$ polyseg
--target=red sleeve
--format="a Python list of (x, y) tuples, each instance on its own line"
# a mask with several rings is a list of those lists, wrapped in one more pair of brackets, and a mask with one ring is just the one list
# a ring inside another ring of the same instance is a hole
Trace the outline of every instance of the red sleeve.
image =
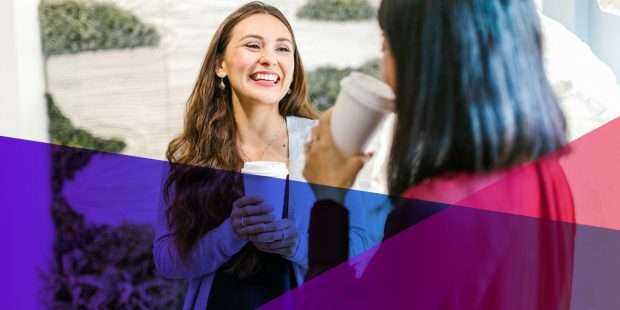
[(564, 172), (558, 161), (558, 157), (553, 154), (545, 158), (505, 170), (500, 170), (486, 174), (457, 174), (436, 178), (426, 183), (410, 187), (403, 196), (409, 199), (417, 199), (457, 206), (466, 207), (490, 211), (560, 221), (570, 223), (575, 223), (575, 213), (572, 194)]

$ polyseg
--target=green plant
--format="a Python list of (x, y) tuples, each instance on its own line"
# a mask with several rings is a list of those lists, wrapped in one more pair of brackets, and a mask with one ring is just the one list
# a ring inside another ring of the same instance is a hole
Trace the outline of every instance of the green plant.
[(375, 8), (369, 4), (367, 0), (309, 0), (305, 5), (301, 7), (297, 14), (297, 17), (307, 19), (330, 21), (352, 21), (367, 20), (372, 18), (375, 16), (376, 12)]
[(59, 264), (49, 273), (45, 274), (45, 301), (49, 309), (180, 309), (187, 286), (185, 281), (164, 279), (157, 274), (152, 254), (153, 228), (149, 225), (125, 224), (113, 227), (104, 225), (81, 225), (72, 239), (67, 236), (59, 236), (55, 243)]
[(85, 0), (68, 0), (60, 1), (43, 0), (39, 8), (43, 51), (46, 56), (77, 53), (85, 51), (132, 48), (144, 46), (156, 46), (161, 38), (153, 26), (145, 25), (132, 13), (122, 9), (112, 3), (96, 2)]
[(62, 114), (61, 110), (56, 105), (51, 95), (46, 93), (49, 123), (49, 132), (52, 143), (57, 144), (74, 147), (84, 148), (94, 150), (108, 152), (121, 152), (126, 146), (125, 142), (117, 139), (104, 139), (96, 137), (87, 131), (79, 128), (76, 128), (68, 118)]
[(340, 69), (332, 67), (321, 67), (313, 71), (308, 74), (309, 92), (310, 100), (319, 111), (324, 111), (331, 107), (334, 103), (340, 90), (340, 81), (349, 74), (354, 71), (362, 72), (373, 76), (377, 78), (382, 78), (382, 74), (381, 63), (379, 59), (374, 59), (365, 63), (358, 68), (348, 68)]

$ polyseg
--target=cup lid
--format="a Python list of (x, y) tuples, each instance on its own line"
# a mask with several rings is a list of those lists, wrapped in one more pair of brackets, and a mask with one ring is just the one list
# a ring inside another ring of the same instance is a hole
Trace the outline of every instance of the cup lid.
[(247, 173), (265, 175), (284, 175), (288, 174), (288, 170), (286, 164), (282, 162), (266, 161), (249, 161), (244, 163), (244, 165), (241, 171), (243, 173)]

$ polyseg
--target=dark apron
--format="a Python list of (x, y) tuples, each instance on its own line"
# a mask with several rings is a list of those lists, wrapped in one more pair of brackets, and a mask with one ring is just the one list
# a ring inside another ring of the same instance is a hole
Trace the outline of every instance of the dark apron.
[[(225, 264), (220, 267), (216, 272), (210, 292), (207, 307), (208, 310), (221, 309), (241, 310), (248, 309), (255, 309), (281, 295), (291, 289), (297, 286), (292, 263), (279, 255), (262, 252), (254, 248), (252, 244), (247, 244), (241, 251), (234, 256)], [(235, 273), (226, 270), (230, 268), (230, 262), (234, 262), (244, 250), (253, 252), (252, 254), (258, 257), (257, 269), (251, 275), (241, 278)], [(288, 205), (289, 185), (287, 179), (284, 203), (284, 216), (288, 215)]]

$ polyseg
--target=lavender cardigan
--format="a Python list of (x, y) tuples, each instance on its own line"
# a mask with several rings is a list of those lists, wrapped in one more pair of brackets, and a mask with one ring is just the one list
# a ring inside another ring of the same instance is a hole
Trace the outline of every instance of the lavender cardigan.
[[(190, 282), (185, 298), (183, 309), (206, 309), (210, 290), (217, 269), (239, 251), (247, 242), (237, 237), (233, 230), (230, 219), (226, 219), (221, 225), (211, 230), (200, 239), (191, 252), (187, 263), (181, 262), (167, 224), (165, 214), (166, 207), (162, 201), (158, 210), (153, 251), (155, 264), (159, 273), (166, 278), (186, 279)], [(314, 202), (314, 197), (309, 187), (304, 181), (302, 175), (304, 164), (304, 145), (312, 127), (317, 123), (313, 120), (289, 116), (287, 122), (289, 137), (289, 171), (291, 179), (289, 201), (289, 218), (294, 221), (300, 234), (300, 241), (294, 255), (286, 258), (293, 263), (297, 283), (301, 284), (308, 267), (308, 230), (310, 214), (310, 210)], [(352, 256), (360, 253), (374, 244), (374, 238), (361, 226), (351, 223), (350, 244), (350, 252)]]

